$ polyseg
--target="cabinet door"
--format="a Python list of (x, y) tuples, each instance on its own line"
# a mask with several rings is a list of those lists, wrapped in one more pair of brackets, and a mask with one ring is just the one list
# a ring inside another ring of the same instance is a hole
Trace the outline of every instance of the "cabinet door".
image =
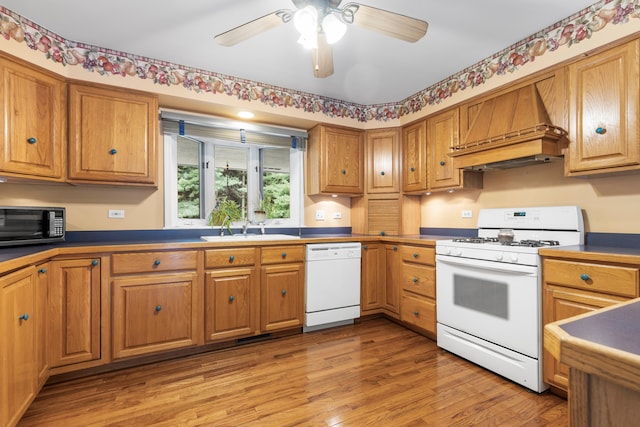
[(361, 315), (376, 313), (382, 308), (385, 272), (384, 259), (384, 245), (366, 243), (362, 245), (361, 272)]
[(459, 114), (457, 108), (437, 115), (428, 119), (427, 124), (428, 138), (427, 136), (429, 165), (429, 186), (431, 189), (448, 188), (454, 188), (460, 186), (460, 171), (453, 167), (452, 158), (448, 155), (451, 147), (458, 144), (459, 138)]
[(49, 263), (45, 263), (40, 265), (36, 266), (37, 279), (35, 284), (36, 312), (39, 313), (35, 323), (36, 331), (36, 352), (38, 379), (38, 385), (40, 389), (49, 377), (48, 349), (47, 341), (48, 331), (48, 319), (47, 315), (48, 307), (48, 294), (50, 267)]
[(426, 128), (426, 122), (424, 120), (407, 127), (403, 129), (402, 148), (403, 162), (402, 166), (403, 176), (403, 191), (409, 193), (427, 191), (427, 165)]
[(72, 84), (69, 88), (69, 181), (96, 183), (142, 185), (155, 185), (157, 164), (156, 153), (156, 146), (158, 127), (158, 113), (157, 100), (154, 96), (111, 88), (88, 86)]
[(259, 292), (258, 285), (256, 281), (254, 268), (240, 268), (235, 269), (211, 271), (207, 273), (205, 287), (205, 339), (209, 341), (225, 339), (252, 334), (258, 330), (257, 320), (257, 308), (259, 303), (255, 297)]
[(279, 264), (263, 266), (261, 270), (261, 331), (270, 331), (302, 326), (304, 321), (304, 265), (299, 263)]
[(4, 426), (16, 424), (35, 396), (37, 384), (35, 338), (36, 330), (35, 324), (38, 320), (36, 309), (34, 288), (35, 280), (33, 267), (29, 267), (14, 273), (0, 278), (0, 393), (2, 397), (0, 401), (0, 424)]
[(130, 277), (112, 280), (113, 315), (112, 334), (112, 350), (114, 359), (141, 355), (156, 352), (197, 345), (196, 329), (197, 317), (197, 273), (175, 273), (171, 275), (154, 275)]
[(381, 130), (367, 131), (366, 136), (367, 182), (367, 193), (395, 193), (399, 192), (399, 145), (400, 135), (397, 129)]
[(362, 194), (364, 190), (364, 145), (362, 141), (362, 132), (341, 128), (328, 127), (323, 125), (319, 125), (310, 130), (306, 164), (307, 174), (307, 191), (309, 195), (324, 194), (340, 194), (353, 195)]
[(56, 260), (51, 262), (51, 271), (49, 291), (49, 362), (51, 368), (101, 359), (101, 320), (100, 316), (101, 264), (99, 258), (82, 258), (80, 259)]
[(400, 265), (401, 259), (398, 245), (385, 245), (385, 265), (386, 269), (383, 306), (387, 314), (398, 319), (400, 311)]
[(569, 110), (570, 130), (568, 173), (587, 172), (594, 173), (638, 168), (640, 164), (640, 144), (638, 144), (639, 90), (639, 40), (629, 43), (586, 58), (570, 65), (568, 75), (570, 94)]
[(24, 177), (60, 181), (64, 180), (66, 121), (66, 87), (64, 81), (44, 73), (14, 63), (5, 59), (0, 59), (0, 68), (2, 83), (1, 116), (6, 120), (1, 137), (0, 170)]
[[(618, 297), (609, 295), (556, 286), (545, 285), (543, 296), (543, 325), (608, 306), (627, 300), (627, 298)], [(567, 392), (568, 386), (569, 368), (554, 358), (549, 352), (545, 350), (543, 356), (543, 367), (544, 381)]]

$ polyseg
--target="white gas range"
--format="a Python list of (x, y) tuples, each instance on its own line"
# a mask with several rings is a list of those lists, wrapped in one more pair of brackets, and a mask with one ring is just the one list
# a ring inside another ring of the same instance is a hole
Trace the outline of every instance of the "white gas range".
[[(578, 206), (484, 209), (478, 214), (478, 237), (436, 241), (437, 340), (439, 346), (537, 392), (543, 392), (548, 386), (542, 381), (541, 263), (538, 251), (540, 247), (551, 246), (578, 245), (584, 243), (584, 229), (582, 213)], [(512, 232), (514, 241), (503, 245), (497, 240), (500, 230)]]

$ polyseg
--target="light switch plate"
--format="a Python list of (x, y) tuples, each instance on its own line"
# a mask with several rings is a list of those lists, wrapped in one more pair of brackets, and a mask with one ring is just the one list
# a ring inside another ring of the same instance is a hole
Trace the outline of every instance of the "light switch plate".
[(322, 210), (316, 210), (315, 213), (315, 217), (316, 221), (320, 221), (325, 219), (324, 211)]
[(471, 218), (473, 217), (472, 210), (462, 210), (461, 213), (461, 217), (464, 218)]
[(125, 216), (125, 211), (123, 210), (109, 209), (108, 212), (108, 217), (111, 218), (123, 219)]

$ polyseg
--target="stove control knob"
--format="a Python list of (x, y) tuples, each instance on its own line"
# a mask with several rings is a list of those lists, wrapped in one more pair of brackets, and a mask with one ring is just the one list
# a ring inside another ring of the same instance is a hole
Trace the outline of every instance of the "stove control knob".
[(510, 256), (512, 262), (514, 262), (514, 263), (518, 261), (518, 255), (514, 253), (515, 254), (511, 254), (511, 258)]
[(498, 261), (502, 261), (503, 259), (503, 254), (498, 252), (497, 254), (496, 252), (495, 259)]

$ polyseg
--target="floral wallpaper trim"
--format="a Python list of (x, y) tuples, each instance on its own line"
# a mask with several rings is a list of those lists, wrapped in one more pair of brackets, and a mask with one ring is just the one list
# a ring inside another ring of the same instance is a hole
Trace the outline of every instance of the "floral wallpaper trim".
[(428, 105), (435, 105), (467, 88), (480, 86), (494, 76), (515, 72), (546, 53), (554, 51), (565, 45), (569, 47), (591, 37), (609, 24), (620, 25), (640, 17), (640, 0), (603, 0), (595, 4), (441, 81), (397, 103), (362, 105), (230, 76), (112, 50), (67, 40), (4, 7), (0, 7), (0, 34), (6, 39), (26, 44), (31, 49), (40, 51), (49, 59), (64, 66), (81, 66), (89, 72), (96, 72), (102, 75), (117, 75), (151, 80), (156, 84), (170, 86), (180, 85), (186, 90), (202, 93), (222, 94), (249, 102), (258, 101), (275, 108), (295, 108), (310, 113), (321, 113), (329, 117), (353, 119), (361, 122), (394, 120), (406, 115), (418, 112)]

